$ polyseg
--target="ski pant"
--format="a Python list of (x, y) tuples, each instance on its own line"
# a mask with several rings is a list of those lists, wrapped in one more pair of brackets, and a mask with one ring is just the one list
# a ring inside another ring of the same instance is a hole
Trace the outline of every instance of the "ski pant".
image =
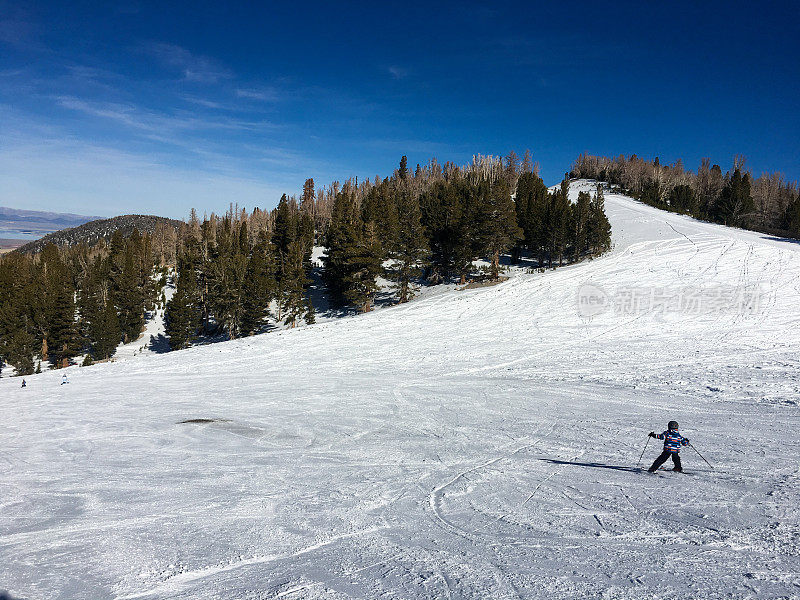
[(655, 471), (664, 463), (671, 457), (674, 464), (674, 468), (679, 471), (683, 469), (682, 468), (680, 458), (678, 452), (671, 452), (668, 450), (664, 450), (654, 462), (648, 471)]

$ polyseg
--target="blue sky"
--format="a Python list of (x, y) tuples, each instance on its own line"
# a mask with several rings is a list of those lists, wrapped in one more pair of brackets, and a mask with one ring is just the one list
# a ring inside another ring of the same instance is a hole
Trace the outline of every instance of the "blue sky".
[(231, 201), (245, 207), (273, 207), (282, 193), (298, 193), (307, 176), (321, 185), (351, 177), (387, 176), (406, 153), (412, 166), (433, 156), (463, 164), (475, 153), (500, 154), (530, 148), (547, 184), (557, 182), (579, 153), (658, 155), (664, 163), (680, 157), (694, 170), (703, 155), (727, 169), (735, 152), (746, 154), (752, 172), (781, 171), (792, 181), (800, 178), (800, 3), (629, 2), (601, 3), (468, 2), (324, 2), (286, 3), (8, 2), (0, 0), (0, 206), (90, 214), (155, 213), (184, 219), (193, 205), (201, 212), (224, 211)]

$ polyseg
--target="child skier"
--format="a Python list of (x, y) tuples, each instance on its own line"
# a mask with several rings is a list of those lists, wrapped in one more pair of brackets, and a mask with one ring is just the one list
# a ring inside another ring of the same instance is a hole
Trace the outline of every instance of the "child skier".
[(673, 471), (682, 472), (682, 467), (679, 455), (680, 447), (689, 445), (689, 439), (682, 436), (678, 433), (679, 425), (675, 420), (668, 423), (668, 430), (660, 434), (649, 432), (649, 437), (657, 439), (664, 440), (663, 452), (657, 458), (647, 472), (653, 473), (665, 462), (671, 457), (674, 464)]

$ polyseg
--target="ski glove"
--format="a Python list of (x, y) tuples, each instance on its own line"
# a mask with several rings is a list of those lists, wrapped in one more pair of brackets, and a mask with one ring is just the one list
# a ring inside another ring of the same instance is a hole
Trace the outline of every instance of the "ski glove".
[(655, 432), (652, 431), (647, 435), (652, 438), (656, 438), (657, 437), (655, 433)]

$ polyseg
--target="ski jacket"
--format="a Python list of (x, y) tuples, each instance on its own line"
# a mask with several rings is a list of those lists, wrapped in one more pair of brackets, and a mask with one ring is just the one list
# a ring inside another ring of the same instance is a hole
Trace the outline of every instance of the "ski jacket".
[(678, 430), (668, 430), (655, 436), (658, 439), (664, 440), (664, 450), (673, 453), (679, 453), (681, 446), (687, 446), (689, 443), (688, 439), (679, 434)]

